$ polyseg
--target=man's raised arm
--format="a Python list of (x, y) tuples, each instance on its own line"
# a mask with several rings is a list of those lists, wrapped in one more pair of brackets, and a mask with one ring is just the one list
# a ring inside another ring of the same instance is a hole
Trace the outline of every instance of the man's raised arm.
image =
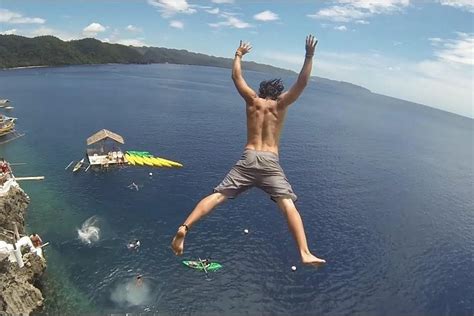
[(300, 96), (307, 84), (309, 80), (312, 68), (312, 59), (314, 55), (315, 49), (318, 42), (312, 35), (306, 36), (306, 53), (304, 63), (297, 80), (295, 84), (286, 92), (282, 94), (279, 98), (279, 102), (285, 105), (289, 105), (295, 101)]
[(250, 51), (251, 47), (249, 43), (243, 43), (240, 40), (240, 44), (235, 54), (235, 57), (233, 63), (232, 74), (232, 78), (235, 85), (240, 95), (248, 102), (252, 99), (256, 97), (256, 93), (248, 86), (243, 77), (241, 67), (241, 60), (243, 56)]

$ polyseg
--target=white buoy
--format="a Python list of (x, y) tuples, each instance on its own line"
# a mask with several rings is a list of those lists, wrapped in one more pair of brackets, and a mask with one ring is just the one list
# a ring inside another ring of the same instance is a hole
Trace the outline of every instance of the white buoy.
[(247, 234), (249, 233), (249, 230), (248, 229), (244, 229), (244, 233)]
[(293, 266), (291, 267), (292, 271), (296, 271), (296, 266)]
[(153, 174), (151, 171), (149, 174), (150, 178)]

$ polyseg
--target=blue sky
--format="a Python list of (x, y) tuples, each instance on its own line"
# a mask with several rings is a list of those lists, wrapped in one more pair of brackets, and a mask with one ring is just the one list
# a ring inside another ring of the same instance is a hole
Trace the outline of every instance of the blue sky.
[(474, 117), (473, 103), (474, 79), (474, 0), (442, 0), (424, 1), (402, 0), (362, 0), (294, 1), (286, 0), (264, 1), (236, 0), (180, 0), (28, 1), (0, 0), (0, 33), (33, 36), (51, 34), (65, 40), (93, 37), (108, 42), (139, 46), (143, 45), (185, 49), (217, 56), (232, 57), (240, 39), (252, 42), (253, 50), (245, 59), (299, 71), (303, 61), (305, 36), (312, 32), (319, 40), (313, 71), (314, 75), (361, 85), (375, 92), (428, 105), (469, 117)]

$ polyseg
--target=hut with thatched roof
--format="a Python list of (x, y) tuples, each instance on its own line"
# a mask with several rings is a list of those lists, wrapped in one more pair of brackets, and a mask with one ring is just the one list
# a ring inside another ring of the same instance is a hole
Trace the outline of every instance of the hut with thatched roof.
[(88, 138), (86, 142), (87, 144), (87, 154), (89, 161), (90, 165), (95, 166), (96, 165), (104, 166), (106, 167), (112, 164), (120, 164), (125, 163), (124, 155), (119, 146), (125, 144), (123, 137), (117, 134), (106, 129), (102, 129)]

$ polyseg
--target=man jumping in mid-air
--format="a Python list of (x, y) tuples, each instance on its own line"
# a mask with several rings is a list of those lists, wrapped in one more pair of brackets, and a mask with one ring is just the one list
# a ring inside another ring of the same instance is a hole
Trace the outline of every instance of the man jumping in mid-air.
[(296, 82), (287, 92), (282, 93), (284, 88), (281, 80), (277, 79), (261, 82), (258, 95), (249, 87), (242, 76), (241, 65), (241, 58), (251, 50), (250, 43), (241, 43), (235, 54), (232, 72), (232, 78), (239, 93), (244, 99), (246, 103), (247, 123), (247, 143), (241, 159), (237, 162), (220, 184), (214, 188), (214, 193), (206, 197), (199, 202), (183, 224), (179, 227), (171, 245), (176, 255), (182, 255), (184, 248), (184, 239), (189, 230), (195, 223), (229, 198), (234, 198), (245, 190), (255, 186), (265, 191), (279, 206), (287, 220), (289, 228), (297, 244), (303, 264), (312, 264), (325, 263), (325, 260), (318, 258), (311, 253), (308, 248), (302, 220), (294, 204), (297, 198), (279, 163), (278, 151), (280, 136), (288, 106), (296, 101), (303, 91), (309, 80), (312, 67), (312, 60), (317, 42), (311, 34), (306, 39), (306, 52), (304, 64)]

